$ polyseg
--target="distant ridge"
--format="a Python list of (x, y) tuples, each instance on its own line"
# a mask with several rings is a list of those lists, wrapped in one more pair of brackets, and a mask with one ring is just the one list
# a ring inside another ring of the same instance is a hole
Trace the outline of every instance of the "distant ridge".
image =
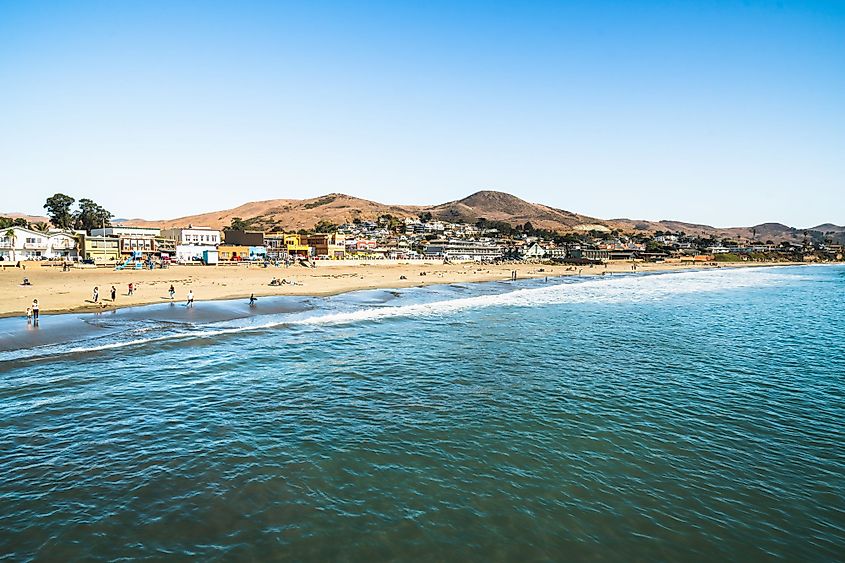
[[(719, 228), (707, 225), (671, 220), (651, 221), (622, 218), (606, 220), (527, 201), (508, 193), (494, 190), (481, 190), (461, 199), (431, 206), (389, 205), (340, 193), (330, 193), (319, 197), (304, 199), (274, 199), (250, 202), (233, 208), (174, 218), (154, 220), (140, 219), (114, 219), (115, 223), (139, 226), (155, 226), (164, 228), (194, 225), (220, 229), (229, 225), (235, 217), (245, 220), (251, 228), (273, 231), (293, 231), (312, 228), (320, 221), (328, 221), (339, 224), (360, 220), (377, 220), (379, 216), (389, 214), (400, 219), (430, 213), (434, 219), (455, 222), (475, 223), (480, 219), (505, 222), (515, 226), (530, 223), (533, 227), (562, 232), (611, 231), (654, 233), (658, 231), (679, 232), (704, 237), (752, 239), (762, 241), (802, 240), (805, 234), (819, 238), (830, 232), (835, 240), (845, 239), (845, 227), (828, 222), (806, 230), (774, 222), (745, 227)], [(0, 214), (12, 217), (31, 217), (33, 221), (47, 221), (46, 217), (29, 216), (18, 213)]]
[(435, 218), (447, 221), (475, 223), (480, 218), (522, 225), (529, 222), (536, 228), (567, 231), (576, 230), (589, 230), (589, 227), (597, 227), (603, 230), (609, 228), (606, 222), (593, 218), (535, 203), (530, 203), (508, 193), (488, 190), (482, 190), (463, 199), (438, 205), (427, 209)]

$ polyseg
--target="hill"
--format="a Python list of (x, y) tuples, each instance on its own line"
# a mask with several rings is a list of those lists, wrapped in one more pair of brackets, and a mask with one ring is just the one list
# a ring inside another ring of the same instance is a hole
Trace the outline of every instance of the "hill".
[(201, 225), (219, 229), (230, 225), (233, 218), (242, 218), (252, 228), (268, 231), (293, 231), (313, 228), (320, 220), (341, 224), (356, 220), (375, 220), (386, 213), (400, 218), (413, 217), (428, 211), (435, 219), (453, 222), (475, 223), (482, 218), (492, 221), (502, 221), (515, 226), (530, 222), (535, 227), (561, 232), (608, 231), (615, 229), (625, 232), (682, 232), (694, 236), (780, 242), (786, 240), (803, 240), (805, 230), (811, 238), (821, 238), (826, 231), (836, 233), (833, 239), (845, 238), (845, 229), (829, 222), (810, 229), (800, 229), (777, 223), (765, 223), (753, 226), (721, 228), (672, 220), (651, 221), (622, 218), (605, 220), (587, 216), (537, 203), (532, 203), (503, 192), (483, 190), (461, 199), (433, 206), (388, 205), (340, 193), (333, 193), (310, 199), (276, 199), (252, 202), (230, 209), (169, 219), (153, 220), (133, 219), (120, 222), (127, 225), (170, 227)]
[(463, 199), (427, 208), (434, 218), (446, 221), (474, 223), (481, 218), (493, 221), (501, 221), (516, 225), (522, 225), (529, 222), (536, 228), (564, 231), (599, 229), (604, 230), (608, 228), (604, 221), (540, 204), (530, 203), (508, 193), (486, 190), (477, 192)]
[(29, 223), (36, 223), (40, 222), (49, 223), (49, 218), (45, 216), (33, 215), (23, 213), (15, 212), (0, 212), (0, 217), (5, 217), (13, 219), (23, 218)]
[(231, 224), (232, 219), (237, 217), (248, 221), (250, 227), (270, 231), (293, 231), (312, 228), (318, 222), (322, 220), (340, 224), (350, 222), (357, 218), (363, 220), (374, 220), (382, 215), (389, 214), (399, 217), (409, 217), (416, 216), (422, 208), (413, 206), (403, 206), (387, 205), (339, 193), (333, 193), (320, 197), (301, 200), (291, 199), (277, 199), (251, 202), (232, 209), (216, 211), (197, 215), (186, 216), (173, 219), (155, 220), (130, 219), (122, 223), (140, 226), (158, 226), (165, 228), (184, 226), (191, 224), (211, 227), (220, 229)]

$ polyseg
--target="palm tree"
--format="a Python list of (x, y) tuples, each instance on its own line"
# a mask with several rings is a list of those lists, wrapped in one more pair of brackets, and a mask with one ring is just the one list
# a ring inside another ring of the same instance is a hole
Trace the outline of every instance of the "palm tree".
[(35, 222), (30, 224), (30, 228), (38, 232), (43, 233), (47, 233), (49, 229), (49, 224), (45, 222)]
[(10, 259), (14, 260), (16, 252), (15, 251), (16, 236), (14, 228), (10, 228), (5, 232), (5, 236), (10, 240), (11, 244), (10, 255)]

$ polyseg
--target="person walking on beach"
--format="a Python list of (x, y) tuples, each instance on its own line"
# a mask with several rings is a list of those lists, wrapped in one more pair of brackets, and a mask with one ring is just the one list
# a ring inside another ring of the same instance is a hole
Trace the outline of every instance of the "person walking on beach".
[(32, 313), (32, 318), (34, 323), (37, 324), (39, 319), (39, 306), (38, 301), (37, 299), (33, 299), (32, 306), (31, 305)]
[(186, 308), (187, 307), (193, 307), (194, 299), (194, 295), (192, 291), (193, 290), (189, 290), (187, 296)]
[(175, 294), (175, 289), (172, 283), (169, 289), (169, 295), (171, 302), (174, 298)]
[(115, 286), (111, 286), (110, 294), (111, 296), (111, 300), (113, 303), (116, 299), (116, 290)]
[(128, 295), (133, 295), (134, 288), (133, 283), (130, 282), (128, 285)]
[(95, 286), (93, 290), (93, 293), (92, 298), (94, 303), (97, 303), (99, 299), (99, 291), (97, 286)]

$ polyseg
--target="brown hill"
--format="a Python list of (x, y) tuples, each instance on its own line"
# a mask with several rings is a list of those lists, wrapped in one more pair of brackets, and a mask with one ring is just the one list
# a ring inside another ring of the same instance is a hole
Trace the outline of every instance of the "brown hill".
[(321, 197), (301, 200), (291, 199), (279, 199), (251, 202), (232, 209), (163, 220), (150, 220), (133, 219), (122, 221), (123, 224), (139, 226), (155, 225), (164, 228), (192, 225), (199, 226), (206, 226), (219, 229), (231, 224), (232, 219), (237, 217), (249, 221), (250, 227), (269, 231), (275, 230), (293, 231), (313, 228), (316, 223), (322, 220), (340, 224), (350, 222), (357, 218), (363, 220), (374, 220), (385, 213), (400, 217), (409, 217), (416, 216), (422, 208), (413, 206), (402, 206), (386, 205), (344, 194), (334, 193)]
[(427, 209), (437, 219), (453, 222), (475, 223), (480, 217), (493, 221), (501, 221), (516, 225), (522, 225), (529, 221), (535, 228), (563, 231), (580, 230), (587, 230), (591, 227), (606, 228), (606, 222), (593, 218), (539, 204), (529, 202), (507, 193), (486, 190), (477, 192), (463, 199), (435, 206)]
[[(805, 231), (777, 223), (766, 223), (749, 227), (719, 228), (707, 225), (666, 220), (656, 221), (621, 219), (603, 220), (535, 203), (531, 203), (507, 193), (486, 190), (477, 192), (463, 199), (432, 206), (387, 205), (339, 193), (304, 200), (288, 199), (276, 199), (246, 203), (236, 208), (170, 219), (152, 221), (139, 219), (121, 220), (122, 224), (142, 226), (149, 225), (165, 228), (192, 225), (222, 228), (231, 224), (232, 219), (238, 217), (247, 221), (251, 227), (268, 231), (310, 229), (321, 220), (340, 224), (350, 222), (355, 219), (374, 220), (386, 213), (400, 218), (415, 217), (424, 212), (430, 212), (434, 218), (447, 221), (475, 223), (480, 218), (520, 225), (530, 222), (534, 227), (563, 232), (616, 229), (629, 233), (634, 232), (679, 231), (695, 236), (780, 242), (786, 240), (802, 239)], [(821, 231), (834, 231), (838, 233), (845, 229), (829, 223), (807, 230), (812, 237)]]
[(25, 219), (29, 223), (36, 223), (40, 222), (49, 223), (49, 218), (45, 216), (32, 215), (16, 212), (0, 212), (0, 217), (5, 217), (13, 219), (21, 218)]

